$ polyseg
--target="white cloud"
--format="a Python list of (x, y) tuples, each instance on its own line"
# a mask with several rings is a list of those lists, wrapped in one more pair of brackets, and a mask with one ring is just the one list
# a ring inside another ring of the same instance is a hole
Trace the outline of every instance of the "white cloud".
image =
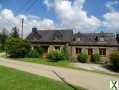
[(13, 19), (14, 17), (14, 15), (11, 10), (7, 9), (5, 9), (1, 11), (1, 17), (7, 19)]
[(4, 28), (4, 27), (10, 30), (12, 27), (16, 25), (21, 31), (21, 19), (24, 18), (24, 34), (25, 36), (28, 35), (29, 31), (30, 33), (33, 26), (34, 28), (34, 26), (39, 28), (40, 29), (50, 29), (48, 28), (52, 29), (50, 28), (55, 28), (55, 25), (53, 20), (49, 19), (46, 18), (42, 19), (41, 18), (37, 16), (25, 15), (21, 15), (15, 16), (13, 12), (9, 9), (3, 9), (0, 13), (0, 28)]
[(43, 2), (48, 8), (49, 9), (53, 6), (52, 1), (54, 0), (44, 0), (44, 2)]
[[(85, 0), (76, 0), (72, 1), (66, 0), (54, 0), (53, 4), (52, 2), (52, 8), (54, 8), (54, 10), (57, 14), (61, 21), (61, 25), (64, 27), (69, 28), (73, 28), (78, 29), (83, 32), (87, 32), (88, 31), (90, 32), (95, 31), (99, 26), (100, 28), (100, 24), (101, 24), (99, 19), (98, 19), (94, 16), (88, 16), (86, 11), (84, 9), (83, 11), (83, 6), (85, 2)], [(49, 0), (44, 0), (47, 1), (48, 4), (48, 1)], [(46, 4), (47, 7), (49, 5), (47, 4)], [(50, 4), (51, 6), (51, 3), (49, 3)]]
[(109, 12), (108, 12), (103, 15), (104, 20), (102, 22), (103, 28), (104, 26), (106, 30), (107, 28), (107, 31), (112, 32), (119, 32), (119, 11), (115, 11), (117, 10), (114, 8), (114, 5), (117, 5), (119, 2), (117, 0), (115, 1), (109, 1), (105, 4), (106, 6), (109, 10)]
[(114, 0), (116, 1), (108, 1), (105, 5), (111, 12), (115, 11), (115, 8), (112, 6), (117, 5), (118, 5), (118, 1)]
[(55, 12), (58, 16), (61, 22), (61, 23), (57, 25), (56, 22), (54, 25), (54, 21), (50, 19), (46, 18), (43, 19), (37, 16), (27, 15), (20, 14), (20, 15), (15, 16), (13, 12), (9, 9), (4, 9), (0, 11), (0, 28), (8, 27), (6, 28), (10, 29), (12, 26), (16, 25), (21, 31), (21, 19), (24, 18), (24, 35), (26, 35), (31, 31), (32, 27), (36, 26), (37, 27), (40, 29), (50, 29), (59, 27), (60, 28), (71, 28), (76, 29), (82, 32), (93, 32), (97, 31), (97, 29), (101, 27), (105, 27), (108, 31), (116, 32), (117, 30), (119, 33), (119, 12), (114, 9), (113, 6), (113, 5), (117, 4), (117, 1), (112, 4), (106, 4), (106, 7), (110, 10), (109, 12), (104, 14), (103, 19), (105, 20), (101, 20), (92, 15), (87, 15), (87, 13), (83, 8), (86, 1), (84, 0), (72, 0), (74, 1), (68, 0), (44, 0), (44, 4), (50, 9), (55, 11)]
[(119, 32), (119, 12), (108, 12), (110, 13), (106, 13), (104, 16), (104, 20), (103, 22), (104, 28), (105, 26), (107, 30), (111, 32)]

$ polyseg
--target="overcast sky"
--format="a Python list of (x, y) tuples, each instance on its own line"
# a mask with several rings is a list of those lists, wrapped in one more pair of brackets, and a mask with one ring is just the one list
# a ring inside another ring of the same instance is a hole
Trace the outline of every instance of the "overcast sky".
[(73, 29), (76, 31), (85, 32), (98, 32), (102, 31), (107, 32), (119, 32), (119, 0), (0, 0), (0, 29), (4, 28), (8, 28), (6, 29), (10, 30), (10, 28), (15, 26), (16, 25), (21, 31), (21, 18), (24, 18), (24, 35), (26, 35), (31, 31), (32, 27), (38, 27), (38, 29), (53, 29), (58, 28), (58, 29), (62, 28), (66, 28)]

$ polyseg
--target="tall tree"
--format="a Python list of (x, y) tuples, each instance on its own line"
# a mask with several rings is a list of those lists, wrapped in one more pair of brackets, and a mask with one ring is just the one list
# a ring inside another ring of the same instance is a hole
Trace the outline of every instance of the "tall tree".
[(116, 39), (119, 44), (119, 32), (116, 36)]
[(6, 28), (3, 28), (3, 29), (0, 34), (0, 39), (1, 49), (4, 50), (5, 48), (5, 43), (9, 36), (9, 34)]
[(12, 37), (19, 38), (19, 31), (17, 27), (16, 27), (12, 28), (11, 38)]

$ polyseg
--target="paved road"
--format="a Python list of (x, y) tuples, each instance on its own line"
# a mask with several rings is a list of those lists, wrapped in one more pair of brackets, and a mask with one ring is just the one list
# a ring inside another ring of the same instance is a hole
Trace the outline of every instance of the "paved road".
[(109, 88), (109, 84), (110, 80), (118, 80), (119, 82), (119, 78), (117, 77), (110, 76), (96, 73), (83, 71), (70, 69), (62, 68), (53, 66), (43, 65), (37, 64), (26, 62), (12, 60), (8, 59), (0, 58), (0, 65), (1, 65), (13, 68), (24, 71), (29, 72), (33, 74), (34, 74), (38, 75), (43, 76), (57, 80), (59, 80), (59, 78), (52, 72), (54, 71), (56, 72), (68, 82), (72, 84), (81, 86), (89, 89), (90, 90), (112, 90)]

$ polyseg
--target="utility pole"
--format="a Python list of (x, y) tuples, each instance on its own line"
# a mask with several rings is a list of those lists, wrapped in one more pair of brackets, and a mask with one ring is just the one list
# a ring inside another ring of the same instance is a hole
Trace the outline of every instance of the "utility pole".
[(24, 21), (23, 17), (22, 20), (22, 27), (21, 36), (23, 39), (23, 29), (24, 25), (23, 27)]

